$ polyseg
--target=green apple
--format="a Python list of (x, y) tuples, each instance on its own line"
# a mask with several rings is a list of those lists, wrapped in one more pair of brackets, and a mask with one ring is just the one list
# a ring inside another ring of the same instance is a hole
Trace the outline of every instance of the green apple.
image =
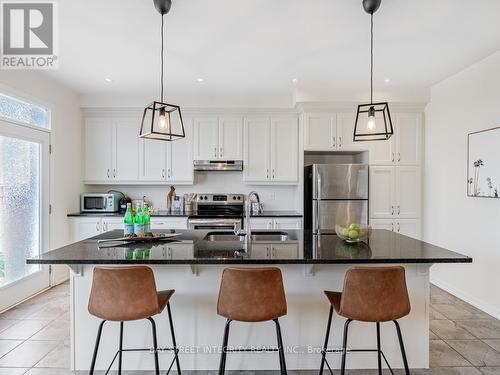
[(359, 238), (359, 233), (358, 231), (353, 229), (354, 230), (349, 230), (348, 235), (349, 238), (351, 239), (355, 239)]
[(352, 223), (354, 224), (350, 224), (348, 228), (350, 230), (354, 230), (359, 231), (360, 227), (359, 229), (359, 225)]
[(349, 229), (345, 228), (344, 227), (341, 231), (342, 236), (348, 237), (349, 235)]

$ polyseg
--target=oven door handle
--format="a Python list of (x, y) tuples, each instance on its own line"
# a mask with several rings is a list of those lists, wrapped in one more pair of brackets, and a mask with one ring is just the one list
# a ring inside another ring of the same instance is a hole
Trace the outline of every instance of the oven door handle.
[(227, 225), (232, 225), (235, 223), (241, 222), (241, 219), (188, 219), (188, 224), (197, 225), (218, 225), (222, 226)]

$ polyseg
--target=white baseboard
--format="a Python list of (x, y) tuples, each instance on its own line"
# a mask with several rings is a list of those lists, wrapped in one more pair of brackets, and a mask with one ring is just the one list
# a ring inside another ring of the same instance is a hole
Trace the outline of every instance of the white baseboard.
[(460, 299), (479, 309), (497, 319), (500, 319), (500, 309), (471, 295), (468, 293), (458, 289), (446, 282), (439, 278), (435, 277), (431, 275), (430, 282), (440, 288)]

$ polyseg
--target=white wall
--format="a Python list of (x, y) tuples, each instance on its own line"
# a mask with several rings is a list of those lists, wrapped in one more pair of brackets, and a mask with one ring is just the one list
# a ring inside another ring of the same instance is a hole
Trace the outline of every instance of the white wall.
[(459, 73), (433, 86), (431, 90), (431, 100), (426, 109), (425, 160), (424, 181), (424, 240), (473, 257), (473, 263), (461, 265), (436, 265), (431, 268), (432, 281), (500, 319), (500, 295), (497, 291), (500, 280), (500, 199), (468, 198), (466, 194), (467, 134), (474, 131), (500, 126), (500, 51)]
[[(70, 233), (67, 213), (79, 210), (78, 193), (83, 190), (82, 177), (82, 115), (78, 96), (72, 91), (41, 73), (27, 70), (17, 71), (10, 70), (8, 71), (0, 71), (0, 87), (23, 96), (40, 102), (51, 108), (52, 118), (52, 125), (51, 142), (53, 149), (51, 160), (51, 189), (50, 193), (52, 209), (50, 232), (50, 245), (52, 249), (62, 246), (70, 242)], [(61, 272), (56, 278), (64, 277), (65, 272)]]

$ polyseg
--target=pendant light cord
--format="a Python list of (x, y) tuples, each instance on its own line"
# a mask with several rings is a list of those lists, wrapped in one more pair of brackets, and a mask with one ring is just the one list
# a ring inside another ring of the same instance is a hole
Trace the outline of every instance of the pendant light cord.
[(161, 101), (163, 104), (164, 100), (164, 16), (162, 13), (161, 32)]
[(371, 44), (370, 59), (371, 57), (370, 66), (370, 77), (371, 81), (370, 96), (370, 104), (373, 104), (373, 58), (374, 60), (373, 53), (373, 38), (374, 40), (373, 33), (373, 11), (371, 14)]

